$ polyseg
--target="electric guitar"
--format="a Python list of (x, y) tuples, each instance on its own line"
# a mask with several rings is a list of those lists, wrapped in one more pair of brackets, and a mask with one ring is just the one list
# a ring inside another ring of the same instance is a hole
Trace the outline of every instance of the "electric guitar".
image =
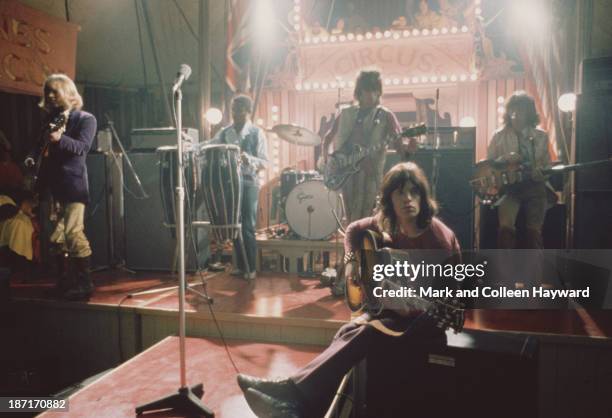
[(48, 137), (50, 134), (65, 129), (69, 116), (69, 111), (67, 110), (56, 114), (52, 117), (43, 131), (38, 146), (38, 151), (36, 159), (30, 157), (26, 158), (25, 163), (27, 173), (25, 181), (29, 190), (34, 190), (37, 184), (43, 160), (48, 156), (50, 141)]
[[(374, 281), (374, 265), (379, 264), (393, 264), (394, 257), (392, 253), (400, 251), (382, 248), (382, 234), (371, 230), (366, 230), (363, 237), (360, 250), (356, 253), (359, 270), (356, 280), (345, 278), (346, 282), (345, 300), (351, 312), (380, 312), (387, 309), (399, 312), (422, 311), (417, 319), (429, 318), (433, 319), (438, 327), (444, 329), (450, 328), (457, 332), (462, 332), (464, 321), (464, 311), (463, 306), (458, 300), (448, 299), (428, 299), (416, 296), (403, 298), (375, 298), (374, 293), (374, 288), (399, 290), (406, 283), (402, 283), (402, 278), (387, 278), (380, 281)], [(402, 251), (405, 255), (408, 251)]]
[[(490, 203), (494, 202), (505, 193), (507, 187), (516, 184), (523, 182), (531, 178), (531, 171), (529, 167), (524, 165), (519, 161), (515, 159), (510, 161), (500, 162), (493, 160), (483, 160), (476, 164), (473, 176), (470, 181), (470, 184), (479, 198), (486, 203)], [(612, 163), (612, 159), (604, 159), (590, 162), (567, 165), (556, 165), (549, 169), (542, 170), (542, 174), (546, 176), (551, 174), (597, 167)]]
[(400, 133), (387, 139), (379, 144), (367, 147), (347, 142), (338, 150), (329, 155), (327, 163), (324, 168), (324, 183), (327, 188), (334, 191), (340, 189), (352, 175), (360, 171), (360, 165), (365, 158), (385, 147), (391, 142), (398, 138), (405, 137), (413, 137), (427, 133), (427, 128), (425, 124), (421, 124), (416, 126), (403, 129)]

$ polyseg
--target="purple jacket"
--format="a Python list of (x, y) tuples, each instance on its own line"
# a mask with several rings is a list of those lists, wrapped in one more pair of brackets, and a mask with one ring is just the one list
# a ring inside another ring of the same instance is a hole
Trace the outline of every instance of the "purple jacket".
[(88, 177), (86, 163), (86, 157), (95, 136), (97, 127), (97, 121), (93, 115), (84, 111), (75, 110), (70, 113), (66, 129), (59, 142), (50, 144), (48, 157), (43, 160), (39, 181), (39, 188), (44, 189), (49, 188), (54, 198), (64, 203), (77, 202), (88, 203), (89, 199)]

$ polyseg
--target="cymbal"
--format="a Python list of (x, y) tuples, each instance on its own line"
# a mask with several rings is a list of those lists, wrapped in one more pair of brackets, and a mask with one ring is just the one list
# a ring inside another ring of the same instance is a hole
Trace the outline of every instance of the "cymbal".
[(274, 126), (272, 129), (280, 138), (291, 143), (306, 146), (316, 146), (321, 144), (321, 140), (318, 135), (306, 128), (291, 124), (280, 124)]

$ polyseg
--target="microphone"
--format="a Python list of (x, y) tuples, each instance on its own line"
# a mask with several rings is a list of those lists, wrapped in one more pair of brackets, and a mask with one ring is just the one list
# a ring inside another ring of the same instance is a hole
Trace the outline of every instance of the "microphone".
[(174, 91), (178, 90), (184, 81), (185, 81), (190, 77), (192, 70), (190, 66), (186, 64), (181, 64), (180, 68), (177, 74), (172, 90)]

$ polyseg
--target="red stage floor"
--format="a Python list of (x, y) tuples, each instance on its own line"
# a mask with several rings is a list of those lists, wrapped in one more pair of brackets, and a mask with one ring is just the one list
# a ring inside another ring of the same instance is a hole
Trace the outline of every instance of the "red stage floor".
[[(120, 366), (90, 385), (72, 395), (69, 399), (69, 413), (43, 413), (40, 417), (100, 417), (133, 417), (135, 407), (176, 391), (180, 385), (179, 376), (179, 339), (175, 337), (168, 337)], [(236, 382), (236, 373), (231, 364), (222, 344), (216, 340), (188, 338), (186, 346), (187, 370), (187, 382), (189, 386), (199, 383), (204, 383), (203, 403), (214, 411), (217, 418), (244, 418), (255, 417), (248, 407)], [(230, 351), (240, 372), (264, 377), (286, 376), (307, 363), (324, 348), (311, 346), (293, 346), (232, 341), (229, 345)], [(159, 417), (181, 417), (186, 416), (175, 412), (156, 412), (142, 416)]]
[[(210, 274), (207, 282), (208, 293), (214, 300), (214, 312), (253, 315), (278, 318), (300, 318), (345, 321), (351, 317), (343, 299), (331, 296), (329, 288), (321, 286), (318, 279), (306, 279), (286, 273), (261, 273), (253, 284), (225, 273)], [(470, 328), (587, 336), (612, 337), (612, 310), (528, 310), (522, 311), (478, 310), (467, 313), (466, 327)], [(177, 292), (173, 290), (131, 297), (127, 295), (144, 290), (175, 286), (177, 278), (167, 273), (142, 272), (132, 275), (122, 272), (100, 272), (92, 274), (97, 287), (89, 304), (145, 308), (178, 310)], [(14, 299), (54, 300), (47, 293), (54, 283), (50, 280), (11, 282), (11, 292)], [(207, 312), (208, 308), (198, 296), (188, 293), (186, 309), (191, 312)], [(189, 281), (198, 285), (194, 288), (202, 292), (200, 276), (189, 275)]]

